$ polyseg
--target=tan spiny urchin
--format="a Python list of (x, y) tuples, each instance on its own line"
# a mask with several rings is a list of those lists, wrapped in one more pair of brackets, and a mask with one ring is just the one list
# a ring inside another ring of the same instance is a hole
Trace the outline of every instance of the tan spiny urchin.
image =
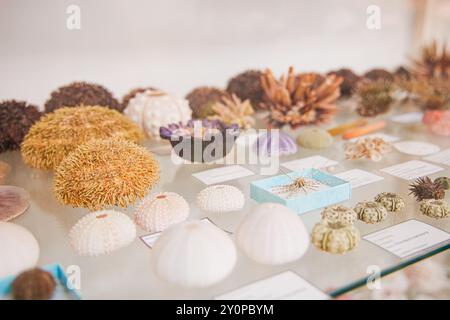
[(31, 167), (39, 169), (53, 169), (72, 151), (80, 145), (94, 139), (103, 139), (114, 137), (137, 142), (144, 138), (143, 132), (129, 119), (120, 113), (111, 109), (98, 106), (90, 106), (86, 107), (75, 107), (61, 108), (52, 113), (45, 115), (36, 124), (32, 126), (25, 138), (21, 146), (21, 152), (24, 162)]
[(243, 101), (234, 94), (233, 93), (231, 98), (225, 97), (221, 98), (223, 102), (218, 102), (213, 105), (212, 109), (216, 114), (207, 118), (214, 120), (219, 120), (228, 125), (237, 124), (241, 128), (247, 129), (253, 127), (255, 123), (255, 119), (253, 117), (254, 111), (252, 105), (248, 99)]
[(159, 179), (159, 164), (152, 154), (144, 148), (129, 141), (112, 139), (91, 141), (79, 147), (63, 160), (56, 170), (54, 178), (54, 190), (57, 198), (61, 203), (75, 207), (83, 207), (93, 210), (98, 210), (113, 206), (125, 207), (139, 199), (143, 198), (148, 191), (154, 186)]

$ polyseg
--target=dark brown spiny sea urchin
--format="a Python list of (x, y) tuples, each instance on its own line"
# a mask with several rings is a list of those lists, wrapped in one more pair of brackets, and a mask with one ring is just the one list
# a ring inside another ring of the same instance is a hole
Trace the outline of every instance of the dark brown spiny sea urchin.
[(262, 72), (258, 70), (248, 70), (241, 73), (230, 79), (227, 86), (226, 91), (231, 94), (234, 94), (243, 101), (249, 99), (254, 109), (259, 109), (260, 104), (263, 100), (264, 96), (264, 91), (261, 85)]
[(409, 189), (411, 194), (418, 200), (416, 201), (421, 201), (425, 199), (435, 199), (437, 200), (445, 198), (445, 190), (443, 186), (438, 182), (434, 182), (428, 177), (418, 178), (413, 184), (411, 184)]
[(56, 282), (53, 276), (48, 272), (38, 268), (36, 268), (23, 272), (13, 281), (12, 286), (12, 290), (13, 298), (17, 300), (47, 300), (52, 297), (56, 287)]
[(84, 107), (71, 107), (61, 108), (44, 116), (30, 129), (21, 146), (21, 152), (24, 162), (31, 167), (39, 169), (53, 169), (72, 151), (80, 145), (94, 139), (104, 139), (112, 137), (120, 138), (136, 142), (138, 142), (144, 138), (142, 130), (133, 122), (122, 114), (114, 110), (98, 106), (86, 106)]
[(356, 87), (361, 77), (356, 74), (350, 69), (346, 68), (343, 68), (338, 70), (329, 72), (328, 74), (335, 74), (343, 79), (343, 81), (341, 84), (340, 88), (341, 96), (346, 97), (350, 96), (353, 94)]
[(60, 87), (51, 93), (51, 96), (45, 104), (45, 111), (50, 112), (63, 107), (90, 106), (95, 105), (110, 108), (122, 112), (124, 107), (114, 98), (110, 91), (101, 85), (84, 82), (73, 82), (73, 83)]
[(0, 153), (6, 151), (19, 149), (20, 145), (30, 128), (41, 116), (41, 115), (36, 106), (30, 105), (23, 101), (8, 100), (0, 102)]
[(75, 207), (84, 207), (93, 210), (98, 210), (113, 206), (125, 207), (139, 199), (143, 198), (159, 179), (159, 164), (152, 154), (142, 147), (128, 141), (112, 139), (94, 140), (80, 146), (62, 161), (55, 172), (54, 183), (54, 190), (57, 198), (61, 203)]
[(231, 97), (227, 92), (215, 87), (199, 87), (192, 90), (186, 97), (193, 112), (193, 119), (202, 119), (206, 118), (215, 114), (215, 113), (212, 109), (213, 105), (218, 102), (222, 102), (222, 97)]

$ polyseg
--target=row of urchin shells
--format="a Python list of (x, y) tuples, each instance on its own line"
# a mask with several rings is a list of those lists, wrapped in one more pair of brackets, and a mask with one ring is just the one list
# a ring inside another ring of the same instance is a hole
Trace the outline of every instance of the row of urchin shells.
[(98, 106), (86, 106), (82, 107), (69, 107), (61, 108), (44, 116), (36, 123), (31, 128), (25, 138), (21, 146), (21, 152), (24, 162), (31, 167), (39, 169), (55, 169), (66, 156), (80, 145), (95, 139), (104, 139), (112, 137), (129, 140), (134, 142), (138, 142), (145, 137), (142, 132), (133, 122), (117, 111)]

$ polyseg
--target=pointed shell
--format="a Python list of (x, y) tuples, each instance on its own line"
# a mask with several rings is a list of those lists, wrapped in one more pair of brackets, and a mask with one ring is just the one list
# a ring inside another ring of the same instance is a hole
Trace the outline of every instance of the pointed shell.
[(132, 220), (126, 215), (120, 212), (112, 210), (105, 210), (90, 213), (79, 220), (72, 228), (69, 234), (71, 244), (77, 253), (84, 256), (96, 256), (109, 253), (113, 251), (128, 245), (136, 238), (136, 229)]
[(245, 201), (243, 193), (237, 188), (233, 186), (227, 185), (214, 185), (201, 190), (197, 197), (197, 204), (200, 209), (207, 212), (227, 212), (236, 211), (242, 209), (244, 205)]
[(38, 261), (40, 252), (39, 245), (36, 239), (28, 230), (21, 226), (13, 223), (5, 222), (0, 222), (0, 278), (7, 276), (16, 274), (31, 268), (35, 267)]
[(274, 203), (265, 203), (259, 205), (250, 213), (246, 216), (239, 226), (236, 233), (236, 240), (237, 244), (243, 252), (252, 259), (259, 263), (272, 265), (288, 263), (298, 259), (304, 255), (308, 248), (309, 244), (309, 235), (306, 228), (300, 218), (290, 209), (280, 204)]
[(137, 225), (147, 232), (155, 232), (162, 231), (171, 225), (186, 220), (189, 214), (189, 205), (185, 199), (176, 193), (170, 192), (164, 192), (162, 193), (158, 193), (145, 197), (137, 208), (134, 213), (134, 220)]
[(154, 271), (158, 276), (167, 281), (176, 284), (187, 287), (205, 287), (221, 281), (233, 270), (237, 258), (235, 246), (229, 235), (214, 225), (204, 221), (197, 220), (184, 222), (173, 226), (164, 231), (156, 242), (152, 250), (152, 263)]
[(138, 93), (130, 100), (124, 112), (129, 117), (144, 130), (148, 137), (159, 139), (159, 130), (161, 126), (166, 126), (169, 124), (183, 122), (184, 123), (191, 119), (192, 111), (189, 106), (188, 100), (171, 96), (163, 92), (155, 90), (146, 90), (146, 91)]

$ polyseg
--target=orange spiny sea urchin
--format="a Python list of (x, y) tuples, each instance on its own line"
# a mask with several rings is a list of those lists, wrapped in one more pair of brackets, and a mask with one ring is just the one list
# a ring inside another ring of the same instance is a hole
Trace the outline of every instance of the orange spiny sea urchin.
[(84, 207), (94, 210), (104, 209), (109, 206), (118, 206), (125, 207), (139, 199), (144, 197), (148, 190), (154, 186), (159, 179), (159, 164), (152, 154), (144, 148), (129, 141), (113, 139), (95, 140), (80, 146), (62, 161), (55, 172), (54, 183), (54, 190), (57, 198), (61, 203), (75, 207)]

